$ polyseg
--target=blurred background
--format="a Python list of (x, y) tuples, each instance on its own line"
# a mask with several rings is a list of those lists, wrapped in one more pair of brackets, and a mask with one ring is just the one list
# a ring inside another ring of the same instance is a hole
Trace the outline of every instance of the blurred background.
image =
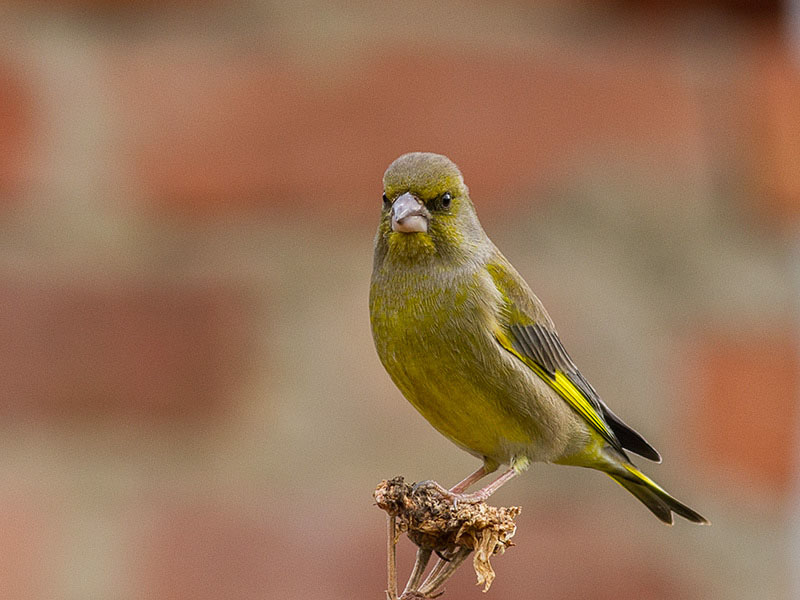
[[(450, 582), (446, 598), (781, 599), (800, 598), (800, 482), (797, 476), (800, 379), (800, 3), (773, 1), (541, 1), (401, 3), (240, 0), (232, 2), (41, 0), (0, 6), (0, 597), (7, 599), (317, 599), (384, 598), (386, 522), (370, 496), (380, 479), (398, 475), (453, 484), (479, 465), (429, 427), (392, 385), (372, 350), (367, 304), (373, 237), (380, 209), (382, 172), (397, 155), (414, 149), (446, 153), (461, 167), (486, 230), (546, 303), (573, 358), (610, 405), (663, 452), (664, 465), (640, 464), (666, 488), (711, 519), (713, 527), (664, 526), (626, 492), (596, 472), (538, 465), (495, 495), (496, 503), (523, 505), (515, 547), (494, 562), (498, 579), (485, 597), (466, 566)], [(400, 571), (407, 574), (413, 551), (403, 540)]]

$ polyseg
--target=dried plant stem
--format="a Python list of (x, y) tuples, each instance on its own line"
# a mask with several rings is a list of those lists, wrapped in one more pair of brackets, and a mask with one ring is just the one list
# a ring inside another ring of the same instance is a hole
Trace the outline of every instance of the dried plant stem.
[(428, 548), (418, 548), (416, 556), (415, 563), (408, 581), (403, 592), (403, 595), (418, 591), (425, 569), (427, 566), (431, 556), (432, 550)]
[[(386, 594), (388, 600), (415, 600), (433, 598), (442, 593), (442, 586), (474, 551), (473, 564), (478, 581), (487, 591), (496, 576), (489, 559), (512, 545), (511, 541), (516, 529), (514, 520), (521, 510), (517, 507), (500, 508), (489, 506), (482, 502), (453, 504), (436, 483), (409, 486), (401, 476), (379, 484), (374, 495), (378, 506), (388, 513), (387, 532), (388, 538), (387, 553), (388, 584)], [(418, 548), (415, 563), (402, 594), (397, 596), (396, 544), (403, 531)], [(423, 581), (423, 575), (434, 551), (440, 558)]]
[(387, 561), (388, 581), (387, 596), (388, 600), (398, 600), (397, 591), (396, 554), (396, 543), (398, 534), (396, 528), (396, 516), (389, 514), (387, 522)]
[(456, 570), (472, 551), (467, 548), (461, 548), (456, 553), (448, 562), (440, 560), (443, 567), (433, 570), (426, 580), (418, 590), (424, 596), (431, 596), (454, 574)]

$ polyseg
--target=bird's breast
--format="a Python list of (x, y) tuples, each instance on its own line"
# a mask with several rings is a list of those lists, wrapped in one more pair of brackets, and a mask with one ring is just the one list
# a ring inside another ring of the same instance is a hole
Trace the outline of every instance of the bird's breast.
[[(376, 346), (381, 359), (391, 364), (402, 359), (406, 363), (416, 363), (427, 357), (426, 364), (433, 368), (434, 362), (444, 363), (461, 355), (465, 346), (476, 347), (473, 339), (489, 315), (487, 307), (481, 305), (474, 278), (440, 279), (436, 274), (420, 273), (404, 273), (388, 279), (378, 279), (373, 282), (370, 300), (371, 320)], [(434, 357), (440, 359), (436, 361), (429, 360)]]
[(531, 442), (531, 426), (519, 412), (520, 403), (514, 401), (514, 391), (507, 388), (514, 375), (509, 368), (509, 361), (494, 339), (495, 316), (494, 299), (479, 274), (441, 280), (432, 275), (414, 278), (405, 274), (396, 278), (383, 279), (378, 277), (373, 280), (370, 303), (373, 334), (379, 357), (396, 385), (424, 417), (444, 435), (475, 454), (497, 458), (501, 462), (507, 460), (505, 448), (518, 444), (525, 445)]

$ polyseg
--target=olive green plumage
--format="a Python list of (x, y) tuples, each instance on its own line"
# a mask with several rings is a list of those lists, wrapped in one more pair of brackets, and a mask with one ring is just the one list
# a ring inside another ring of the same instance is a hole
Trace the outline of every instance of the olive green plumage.
[(487, 473), (506, 463), (521, 472), (533, 461), (592, 467), (607, 473), (638, 498), (663, 521), (672, 523), (672, 511), (694, 522), (705, 523), (704, 518), (672, 497), (638, 470), (628, 459), (625, 449), (657, 461), (660, 455), (638, 434), (608, 409), (565, 352), (545, 307), (483, 231), (459, 169), (446, 156), (427, 153), (410, 153), (397, 158), (385, 172), (383, 208), (376, 238), (370, 298), (371, 325), (378, 356), (396, 385), (410, 402), (441, 433), (467, 451), (483, 460)]

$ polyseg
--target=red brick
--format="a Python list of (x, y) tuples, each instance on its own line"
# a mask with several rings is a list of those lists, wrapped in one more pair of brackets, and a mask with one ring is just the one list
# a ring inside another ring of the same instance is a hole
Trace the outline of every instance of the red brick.
[(235, 290), (216, 285), (163, 283), (148, 281), (121, 281), (55, 283), (6, 280), (0, 284), (0, 404), (3, 419), (129, 418), (135, 420), (174, 420), (190, 422), (207, 417), (223, 406), (247, 346), (242, 299)]
[(665, 169), (690, 169), (699, 151), (696, 107), (669, 58), (640, 52), (640, 48), (611, 47), (590, 56), (553, 51), (548, 55), (484, 49), (405, 45), (402, 50), (368, 49), (361, 58), (318, 79), (287, 57), (274, 54), (222, 54), (184, 41), (121, 49), (112, 66), (123, 113), (134, 126), (127, 143), (137, 178), (141, 178), (154, 202), (167, 209), (209, 217), (221, 211), (304, 210), (323, 218), (347, 207), (348, 215), (363, 214), (366, 221), (374, 218), (379, 203), (381, 174), (392, 159), (408, 150), (428, 150), (449, 154), (462, 168), (477, 200), (506, 207), (531, 185), (563, 177), (577, 158), (616, 155), (619, 160), (650, 161)]
[(27, 497), (5, 491), (0, 499), (0, 597), (12, 600), (41, 600), (51, 596), (54, 586), (52, 557), (47, 555), (46, 548), (48, 544), (51, 548), (60, 542), (54, 535), (51, 521), (46, 517), (41, 505), (36, 497)]
[[(51, 10), (56, 9), (79, 10), (81, 15), (85, 16), (88, 9), (96, 14), (103, 15), (118, 13), (128, 16), (155, 9), (182, 7), (190, 4), (189, 0), (75, 0), (29, 0), (25, 2), (15, 2), (11, 2), (29, 7), (33, 5), (43, 9)], [(213, 5), (217, 3), (212, 0), (200, 3), (202, 8), (207, 5)], [(197, 9), (197, 2), (192, 2), (193, 9)]]
[(18, 194), (31, 179), (31, 153), (33, 145), (34, 125), (34, 103), (31, 89), (26, 83), (22, 69), (0, 59), (0, 203)]
[(653, 19), (668, 17), (694, 16), (698, 9), (709, 12), (716, 11), (728, 18), (735, 17), (751, 19), (759, 21), (768, 20), (777, 21), (784, 16), (785, 11), (783, 2), (776, 0), (626, 0), (614, 4), (623, 6), (630, 13), (643, 15)]
[[(135, 517), (136, 544), (130, 550), (139, 598), (214, 600), (222, 598), (253, 599), (274, 598), (278, 599), (333, 600), (356, 598), (379, 597), (385, 587), (384, 523), (376, 511), (368, 529), (360, 520), (355, 522), (342, 513), (334, 513), (328, 504), (300, 503), (285, 500), (263, 500), (257, 510), (247, 501), (198, 500), (194, 498), (174, 498), (166, 502), (159, 501), (151, 517)], [(361, 508), (366, 511), (372, 510), (366, 500)]]
[(144, 538), (138, 547), (132, 549), (131, 559), (138, 569), (136, 586), (141, 598), (212, 600), (223, 598), (235, 598), (243, 600), (269, 597), (280, 598), (287, 597), (284, 574), (291, 565), (281, 564), (284, 539), (273, 529), (278, 523), (264, 514), (262, 519), (237, 512), (235, 507), (210, 505), (168, 509), (149, 526), (139, 526), (138, 530), (144, 529)]
[(796, 467), (797, 427), (797, 402), (800, 395), (800, 361), (797, 341), (780, 332), (755, 335), (709, 334), (699, 341), (695, 349), (687, 354), (691, 367), (686, 389), (690, 399), (686, 425), (687, 440), (699, 466), (712, 471), (740, 489), (749, 489), (758, 493), (783, 494), (791, 487)]
[[(605, 520), (601, 523), (589, 516), (582, 516), (576, 506), (572, 512), (554, 504), (547, 506), (526, 506), (522, 517), (518, 519), (518, 531), (514, 540), (518, 545), (493, 561), (498, 577), (491, 591), (496, 597), (510, 600), (534, 598), (561, 600), (588, 598), (595, 600), (616, 600), (623, 598), (642, 600), (697, 600), (710, 597), (686, 573), (663, 546), (649, 544), (639, 537), (634, 527), (628, 528)], [(474, 588), (474, 580), (470, 575), (464, 583), (473, 588), (471, 592), (457, 597), (477, 599), (483, 596)], [(652, 522), (652, 528), (663, 528), (658, 522)], [(677, 533), (664, 527), (663, 532)]]
[(782, 224), (796, 222), (800, 216), (800, 100), (800, 63), (790, 44), (782, 40), (779, 33), (770, 31), (766, 34), (757, 55), (755, 74), (751, 87), (755, 141), (755, 154), (756, 181), (761, 186), (756, 195)]

